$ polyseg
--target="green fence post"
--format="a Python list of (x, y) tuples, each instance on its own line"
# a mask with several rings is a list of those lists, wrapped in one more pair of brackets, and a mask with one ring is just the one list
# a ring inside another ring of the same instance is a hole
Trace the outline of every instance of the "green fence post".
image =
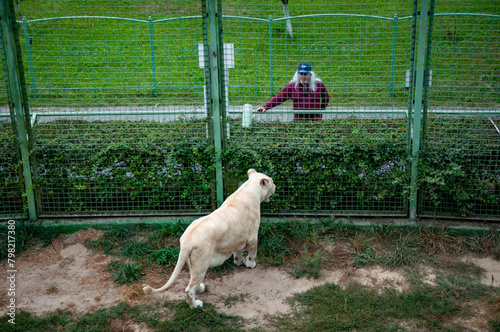
[(228, 73), (228, 68), (226, 68), (225, 49), (223, 34), (224, 33), (222, 16), (222, 0), (217, 0), (218, 15), (217, 26), (218, 35), (219, 61), (219, 65), (220, 99), (221, 103), (220, 104), (221, 124), (222, 132), (221, 139), (222, 149), (225, 149), (227, 147), (227, 143), (228, 135), (225, 130), (229, 130), (229, 123), (227, 122), (229, 113), (228, 105), (226, 105), (226, 90), (228, 87), (228, 81), (225, 79), (230, 77), (225, 75)]
[(33, 98), (37, 98), (36, 84), (35, 79), (33, 64), (33, 61), (31, 49), (31, 44), (28, 27), (27, 21), (25, 17), (23, 17), (23, 26), (25, 37), (27, 51), (29, 66), (30, 72), (31, 82), (33, 93)]
[[(408, 156), (411, 154), (412, 136), (413, 105), (414, 87), (415, 62), (416, 52), (417, 28), (418, 6), (418, 0), (414, 0), (413, 3), (411, 36), (410, 69), (410, 78), (408, 94), (407, 93), (408, 100), (407, 123), (407, 132), (406, 153)], [(405, 204), (405, 211), (409, 212), (408, 208), (410, 193), (405, 194), (406, 201)], [(407, 169), (410, 170), (410, 174), (409, 175), (411, 180), (411, 160), (409, 160), (406, 164)]]
[(220, 65), (220, 57), (218, 43), (217, 14), (216, 9), (215, 0), (208, 0), (208, 14), (209, 52), (208, 52), (210, 71), (210, 77), (211, 81), (210, 86), (210, 92), (211, 96), (210, 100), (212, 112), (212, 117), (216, 165), (216, 192), (217, 206), (222, 205), (224, 199), (223, 190), (223, 170), (221, 157), (223, 136), (222, 138), (222, 119), (221, 106), (220, 77), (222, 69)]
[(398, 16), (396, 13), (394, 17), (393, 34), (393, 45), (392, 54), (391, 75), (390, 97), (394, 97), (394, 96), (395, 66), (396, 58), (397, 32)]
[(157, 96), (157, 91), (156, 72), (155, 61), (154, 44), (154, 40), (153, 25), (152, 18), (153, 17), (149, 16), (149, 26), (150, 42), (151, 58), (152, 66), (153, 86), (154, 94), (156, 98)]
[(427, 130), (427, 117), (428, 103), (429, 83), (429, 79), (431, 67), (432, 37), (434, 26), (434, 20), (435, 0), (430, 0), (429, 19), (428, 27), (427, 44), (427, 49), (426, 58), (424, 82), (425, 82), (424, 89), (423, 108), (422, 131), (422, 142), (421, 149), (425, 149), (426, 138)]
[(272, 40), (273, 42), (272, 25), (272, 16), (270, 16), (269, 19), (269, 54), (270, 60), (269, 58), (270, 64), (270, 95), (271, 99), (274, 95), (273, 90), (273, 45)]
[(16, 128), (18, 135), (18, 142), (22, 160), (22, 167), (28, 207), (28, 216), (30, 221), (37, 221), (37, 215), (32, 179), (27, 131), (26, 125), (30, 124), (25, 122), (25, 118), (23, 112), (23, 100), (20, 75), (17, 66), (17, 62), (20, 58), (15, 43), (15, 39), (13, 26), (16, 22), (15, 14), (13, 9), (14, 7), (12, 0), (7, 1), (1, 1), (0, 10), (1, 23), (7, 62), (10, 88), (12, 95), (12, 104), (14, 108)]
[(415, 102), (414, 101), (413, 126), (412, 156), (411, 171), (410, 206), (410, 221), (415, 221), (417, 218), (417, 181), (418, 173), (417, 168), (419, 159), (420, 147), (421, 120), (422, 114), (424, 80), (425, 68), (426, 42), (426, 37), (428, 18), (429, 0), (421, 0), (420, 11), (419, 28), (416, 65)]

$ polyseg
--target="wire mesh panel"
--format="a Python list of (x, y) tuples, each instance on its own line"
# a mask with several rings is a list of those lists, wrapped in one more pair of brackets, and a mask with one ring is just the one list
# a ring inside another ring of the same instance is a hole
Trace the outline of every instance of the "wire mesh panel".
[[(303, 2), (291, 1), (286, 5), (278, 1), (258, 1), (244, 4), (228, 1), (223, 3), (224, 21), (224, 42), (234, 49), (234, 63), (227, 69), (230, 130), (225, 158), (227, 195), (245, 178), (247, 168), (253, 167), (273, 177), (278, 188), (269, 205), (262, 205), (267, 212), (302, 213), (404, 214), (406, 210), (404, 189), (408, 174), (406, 162), (408, 121), (408, 91), (405, 84), (405, 74), (411, 64), (411, 36), (413, 3), (408, 1), (394, 1), (373, 7), (370, 2), (355, 2), (309, 1), (305, 6)], [(317, 84), (317, 93), (300, 83), (289, 85), (301, 64), (307, 62), (311, 67), (312, 71), (322, 82)], [(266, 106), (266, 112), (255, 112), (261, 106)]]
[(200, 1), (139, 1), (134, 3), (110, 1), (49, 1), (24, 1), (19, 4), (19, 24), (22, 31), (23, 51), (33, 128), (37, 196), (40, 216), (55, 215), (179, 213), (205, 211), (213, 208), (212, 190), (213, 149), (208, 140), (207, 117), (204, 105), (204, 70), (199, 60), (199, 44), (203, 42)]
[[(35, 206), (31, 188), (35, 189), (36, 211), (41, 216), (207, 213), (245, 181), (249, 167), (272, 176), (278, 188), (270, 203), (263, 205), (264, 212), (287, 214), (317, 214), (408, 215), (408, 187), (411, 211), (422, 215), (500, 218), (499, 60), (500, 21), (498, 1), (393, 0), (388, 2), (311, 0), (306, 3), (297, 1), (147, 0), (131, 2), (104, 0), (25, 0), (15, 5), (23, 65), (20, 91), (27, 90), (29, 114), (24, 121), (28, 128), (21, 161), (14, 143), (6, 89), (1, 92), (0, 126), (4, 126), (1, 146), (0, 216), (25, 215), (21, 192), (29, 187), (28, 207)], [(33, 174), (33, 186), (24, 184), (21, 176)], [(422, 122), (412, 114), (419, 114), (421, 91), (423, 111)], [(418, 13), (417, 9), (430, 3), (430, 11)], [(428, 16), (429, 26), (418, 26)], [(1, 71), (2, 79), (8, 82), (10, 76)], [(417, 184), (420, 196), (414, 200)]]
[(22, 193), (24, 192), (22, 178), (22, 172), (20, 168), (20, 160), (18, 150), (16, 145), (15, 136), (11, 123), (9, 113), (2, 109), (0, 112), (0, 195), (0, 219), (7, 218), (19, 218), (26, 217), (26, 212), (24, 206)]
[[(9, 69), (7, 64), (6, 35), (2, 24), (0, 40), (0, 51), (2, 62), (0, 74), (0, 131), (0, 219), (26, 218), (28, 214), (25, 208), (26, 202), (22, 195), (25, 193), (20, 151), (18, 147), (18, 139), (15, 113), (12, 106), (13, 102), (12, 92), (8, 78), (9, 76)], [(9, 36), (9, 43), (13, 42)], [(7, 7), (2, 8), (2, 13)]]
[(499, 77), (500, 59), (500, 1), (438, 2), (436, 3), (432, 34), (430, 66), (432, 73), (428, 97), (428, 114), (425, 130), (425, 138), (419, 173), (421, 191), (420, 213), (425, 215), (473, 217), (498, 219), (500, 215), (500, 93)]

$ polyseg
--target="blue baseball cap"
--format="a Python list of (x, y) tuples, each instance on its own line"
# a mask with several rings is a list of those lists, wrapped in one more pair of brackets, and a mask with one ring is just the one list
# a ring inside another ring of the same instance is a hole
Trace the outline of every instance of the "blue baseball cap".
[(311, 70), (311, 65), (309, 63), (305, 62), (303, 63), (301, 63), (298, 68), (298, 73), (303, 74), (308, 74)]

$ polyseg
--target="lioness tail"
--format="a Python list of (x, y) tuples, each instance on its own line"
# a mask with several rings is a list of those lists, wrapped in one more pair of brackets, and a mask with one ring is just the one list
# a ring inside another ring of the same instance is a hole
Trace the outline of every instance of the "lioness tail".
[(174, 282), (180, 273), (185, 264), (186, 261), (188, 257), (189, 253), (187, 250), (182, 250), (182, 247), (181, 249), (176, 266), (171, 276), (165, 285), (160, 288), (157, 289), (153, 289), (153, 288), (149, 286), (144, 286), (143, 290), (145, 294), (152, 294), (160, 292), (169, 288)]

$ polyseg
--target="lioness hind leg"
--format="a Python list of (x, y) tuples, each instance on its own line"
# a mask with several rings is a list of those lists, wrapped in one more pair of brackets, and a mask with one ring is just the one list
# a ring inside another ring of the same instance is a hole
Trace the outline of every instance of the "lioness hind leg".
[(206, 248), (196, 249), (191, 252), (188, 262), (190, 273), (190, 280), (188, 285), (185, 290), (186, 294), (186, 301), (191, 308), (203, 307), (203, 303), (201, 300), (197, 300), (195, 297), (196, 292), (201, 292), (205, 291), (205, 286), (202, 282), (205, 276), (207, 269), (209, 268), (212, 257), (213, 250), (212, 250)]
[(203, 303), (201, 300), (197, 300), (195, 297), (196, 292), (197, 292), (201, 293), (205, 291), (205, 285), (202, 283), (196, 284), (192, 284), (191, 281), (185, 291), (186, 293), (186, 301), (190, 307), (190, 308), (194, 308), (203, 307)]
[(190, 308), (199, 308), (203, 307), (203, 303), (201, 300), (197, 300), (195, 297), (196, 288), (194, 287), (192, 288), (186, 289), (186, 301), (188, 304)]
[(203, 293), (206, 289), (206, 288), (205, 284), (201, 283), (200, 283), (197, 288), (196, 291), (196, 292), (201, 293)]
[(196, 292), (201, 293), (205, 291), (205, 286), (202, 282), (205, 276), (206, 270), (201, 274), (201, 271), (197, 271), (194, 268), (191, 272), (191, 276), (190, 281), (188, 285), (185, 290), (186, 294), (186, 300), (190, 308), (194, 308), (203, 307), (203, 303), (201, 300), (197, 300), (195, 297)]

